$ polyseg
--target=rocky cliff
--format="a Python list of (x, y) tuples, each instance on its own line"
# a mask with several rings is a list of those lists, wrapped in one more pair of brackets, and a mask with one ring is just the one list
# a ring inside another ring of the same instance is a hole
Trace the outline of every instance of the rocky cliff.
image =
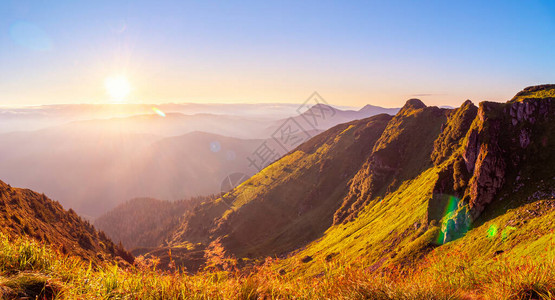
[[(429, 220), (443, 220), (442, 230), (445, 234), (444, 243), (464, 234), (474, 221), (478, 219), (491, 203), (502, 198), (501, 193), (512, 191), (515, 185), (525, 185), (524, 180), (529, 183), (553, 181), (550, 172), (532, 171), (537, 169), (552, 168), (548, 165), (542, 166), (537, 164), (553, 161), (555, 145), (553, 129), (555, 122), (555, 110), (554, 97), (540, 97), (549, 93), (553, 85), (528, 87), (507, 103), (482, 102), (470, 127), (466, 131), (464, 126), (457, 128), (447, 125), (435, 144), (442, 144), (439, 139), (446, 135), (445, 130), (455, 130), (460, 137), (465, 131), (465, 136), (460, 140), (461, 145), (445, 163), (445, 167), (439, 175), (429, 207)], [(454, 196), (457, 203), (456, 208), (448, 209), (449, 204), (446, 195)], [(442, 155), (434, 154), (436, 159)]]

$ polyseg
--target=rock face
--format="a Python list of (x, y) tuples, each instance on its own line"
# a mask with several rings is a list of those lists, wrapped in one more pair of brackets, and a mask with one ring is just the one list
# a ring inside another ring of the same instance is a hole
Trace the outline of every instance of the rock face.
[(473, 173), (469, 188), (470, 193), (469, 207), (473, 218), (478, 217), (485, 208), (486, 205), (492, 201), (505, 182), (505, 172), (506, 164), (503, 158), (503, 154), (499, 142), (499, 136), (501, 132), (501, 120), (491, 116), (501, 108), (503, 104), (484, 102), (480, 105), (475, 123), (476, 127), (472, 128), (469, 134), (468, 142), (464, 147), (463, 157), (469, 173)]
[(478, 109), (470, 100), (466, 100), (458, 109), (454, 110), (449, 114), (447, 122), (442, 127), (442, 131), (434, 143), (434, 150), (432, 154), (432, 159), (435, 165), (438, 165), (452, 154), (452, 153), (459, 145), (460, 140), (463, 138), (470, 127), (477, 114)]
[(544, 120), (548, 116), (549, 110), (549, 98), (545, 101), (534, 99), (527, 98), (520, 102), (509, 103), (506, 109), (505, 108), (505, 113), (509, 114), (511, 118), (511, 124), (514, 126), (524, 123), (535, 124), (537, 120)]
[(448, 211), (449, 202), (454, 195), (453, 187), (454, 185), (453, 175), (454, 171), (453, 169), (453, 165), (449, 165), (438, 173), (438, 178), (434, 186), (432, 197), (428, 202), (427, 215), (427, 222), (434, 220), (438, 222), (445, 216), (446, 211)]
[(520, 102), (511, 102), (504, 104), (485, 102), (481, 103), (475, 123), (468, 135), (468, 140), (464, 147), (463, 157), (468, 171), (473, 173), (469, 188), (470, 198), (469, 202), (470, 212), (473, 219), (478, 218), (487, 205), (491, 203), (506, 181), (507, 168), (510, 163), (515, 168), (527, 155), (526, 150), (535, 139), (541, 134), (541, 130), (537, 130), (534, 126), (537, 122), (546, 123), (555, 121), (554, 112), (549, 110), (553, 102), (553, 98), (540, 99), (536, 98), (524, 99)]
[[(551, 146), (555, 138), (553, 132), (555, 121), (555, 98), (549, 97), (542, 99), (541, 95), (549, 94), (555, 85), (545, 85), (526, 89), (520, 93), (511, 101), (504, 103), (482, 102), (470, 126), (453, 126), (450, 118), (435, 143), (435, 148), (432, 157), (437, 164), (447, 161), (447, 166), (439, 173), (432, 197), (429, 201), (428, 212), (428, 220), (443, 221), (442, 229), (444, 243), (456, 239), (466, 232), (472, 221), (480, 217), (489, 204), (496, 200), (503, 189), (507, 188), (507, 183), (517, 181), (521, 170), (552, 159), (555, 151)], [(457, 199), (457, 208), (446, 209), (452, 199)], [(461, 142), (459, 151), (455, 148), (457, 137)], [(468, 121), (469, 112), (464, 116), (459, 113), (457, 118), (466, 117)], [(442, 152), (453, 152), (450, 158)], [(545, 179), (552, 179), (547, 171)], [(459, 110), (470, 104), (466, 103)]]
[(470, 186), (470, 201), (469, 206), (471, 210), (471, 214), (473, 218), (477, 218), (483, 211), (487, 204), (491, 203), (496, 195), (503, 185), (505, 181), (505, 171), (506, 165), (504, 160), (501, 155), (501, 151), (498, 147), (485, 145), (481, 145), (478, 157), (477, 158), (473, 180)]

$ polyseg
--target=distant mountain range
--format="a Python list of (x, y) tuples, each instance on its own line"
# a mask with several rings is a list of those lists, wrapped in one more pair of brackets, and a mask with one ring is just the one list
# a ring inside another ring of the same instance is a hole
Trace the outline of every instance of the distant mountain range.
[[(69, 104), (34, 106), (16, 108), (0, 107), (0, 133), (19, 131), (31, 131), (64, 124), (69, 122), (102, 119), (123, 118), (140, 115), (147, 115), (157, 113), (191, 115), (201, 114), (242, 117), (246, 119), (250, 118), (268, 120), (277, 120), (298, 114), (299, 104), (279, 103), (239, 104), (201, 104), (195, 103), (173, 104), (124, 104)], [(350, 108), (337, 107), (342, 110)]]
[[(300, 125), (300, 127), (307, 131), (314, 130), (318, 132), (328, 129), (336, 125), (354, 120), (357, 120), (380, 114), (384, 114), (395, 115), (399, 110), (399, 108), (386, 108), (370, 105), (365, 106), (359, 110), (341, 110), (326, 104), (317, 104), (295, 116), (292, 117), (295, 123)], [(281, 119), (273, 123), (271, 127), (266, 130), (267, 135), (276, 131), (288, 119)]]
[[(214, 111), (236, 112), (243, 115), (222, 115), (202, 113), (190, 115), (181, 113), (147, 114), (99, 119), (74, 121), (38, 130), (6, 133), (0, 135), (0, 177), (14, 185), (28, 187), (55, 197), (66, 207), (75, 209), (78, 213), (89, 218), (94, 218), (126, 200), (137, 197), (151, 197), (169, 200), (220, 193), (224, 179), (231, 174), (243, 174), (246, 179), (296, 146), (335, 124), (365, 117), (382, 111), (391, 112), (396, 110), (368, 106), (359, 111), (342, 110), (328, 106), (315, 106), (301, 115), (294, 111), (292, 119), (303, 122), (309, 113), (324, 109), (333, 110), (334, 116), (324, 116), (323, 122), (313, 128), (306, 127), (291, 145), (285, 145), (282, 132), (276, 132), (288, 119), (277, 119), (293, 105), (207, 105)], [(52, 115), (71, 121), (71, 112), (76, 112), (77, 116), (99, 116), (105, 114), (115, 106), (53, 106), (18, 111), (27, 121)], [(165, 105), (163, 109), (196, 111), (209, 109), (202, 105)], [(271, 155), (254, 160), (266, 146)], [(265, 118), (272, 110), (276, 109), (276, 116)], [(132, 106), (139, 110), (146, 110), (152, 107)], [(123, 113), (122, 107), (116, 106), (118, 113)], [(0, 123), (7, 118), (0, 114)]]

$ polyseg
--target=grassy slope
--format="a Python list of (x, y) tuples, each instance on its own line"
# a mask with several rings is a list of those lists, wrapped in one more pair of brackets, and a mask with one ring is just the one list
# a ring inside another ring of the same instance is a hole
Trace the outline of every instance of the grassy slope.
[(101, 232), (97, 231), (89, 222), (83, 220), (73, 211), (65, 211), (60, 204), (49, 199), (43, 194), (39, 194), (27, 189), (13, 188), (0, 181), (0, 222), (1, 232), (13, 237), (20, 236), (26, 236), (56, 246), (62, 252), (78, 256), (94, 262), (104, 258), (111, 258), (120, 255), (132, 261), (132, 256), (121, 247), (116, 245)]
[(525, 99), (555, 98), (555, 84), (547, 84), (549, 85), (535, 86), (527, 87), (522, 91), (518, 93), (513, 98), (510, 102), (520, 102)]
[[(432, 166), (415, 179), (405, 182), (394, 192), (388, 195), (382, 200), (377, 199), (370, 203), (355, 221), (330, 228), (323, 238), (313, 243), (290, 260), (297, 261), (306, 256), (310, 256), (316, 261), (333, 256), (346, 262), (358, 259), (364, 260), (367, 267), (374, 269), (392, 264), (406, 263), (421, 257), (436, 246), (438, 236), (430, 233), (438, 231), (434, 223), (426, 224), (426, 207), (437, 179), (437, 173), (456, 159), (460, 153), (464, 141), (453, 144), (460, 148), (448, 151), (454, 153), (451, 158), (436, 166)], [(517, 182), (513, 181), (517, 174), (507, 174), (508, 182), (499, 194), (501, 199), (492, 203), (488, 209), (474, 224), (474, 228), (463, 238), (438, 248), (438, 251), (448, 251), (453, 243), (460, 248), (468, 247), (469, 255), (480, 255), (506, 249), (501, 248), (490, 251), (493, 238), (478, 239), (476, 234), (496, 228), (499, 233), (497, 237), (504, 235), (518, 237), (513, 242), (515, 247), (523, 247), (536, 238), (540, 238), (530, 255), (539, 255), (546, 246), (543, 236), (552, 231), (555, 227), (549, 220), (551, 206), (541, 202), (531, 203), (543, 195), (550, 195), (555, 185), (554, 169), (555, 157), (555, 131), (554, 122), (535, 124), (533, 144), (525, 150), (520, 149), (521, 161), (518, 169), (521, 179)], [(299, 269), (308, 274), (316, 274), (322, 271), (321, 266), (316, 262), (310, 262)], [(517, 215), (522, 219), (534, 219), (535, 227), (514, 221)], [(528, 96), (540, 98), (542, 90)], [(511, 251), (512, 255), (526, 254), (522, 251)], [(538, 209), (530, 210), (531, 205), (538, 205)]]
[(304, 272), (308, 275), (319, 274), (322, 266), (317, 262), (330, 257), (345, 263), (352, 261), (364, 261), (368, 267), (375, 269), (390, 262), (398, 253), (414, 239), (424, 233), (428, 228), (426, 224), (427, 202), (431, 194), (433, 186), (437, 177), (435, 168), (431, 168), (416, 179), (403, 183), (399, 189), (382, 200), (371, 204), (363, 211), (355, 221), (335, 226), (328, 230), (323, 238), (312, 244), (292, 258), (289, 263), (296, 266), (297, 260), (306, 256), (310, 256), (314, 259), (314, 263), (308, 263)]
[[(314, 276), (304, 272), (288, 270), (285, 274), (280, 268), (286, 265), (299, 270), (305, 270), (306, 264), (292, 260), (278, 261), (267, 260), (266, 264), (247, 274), (232, 272), (202, 272), (192, 276), (181, 273), (166, 273), (155, 270), (153, 262), (139, 260), (133, 268), (125, 270), (111, 264), (103, 264), (93, 269), (82, 260), (61, 255), (38, 243), (24, 239), (8, 240), (4, 235), (0, 235), (0, 294), (7, 298), (20, 292), (27, 296), (54, 295), (61, 299), (269, 299), (526, 299), (531, 297), (549, 299), (555, 295), (555, 280), (553, 232), (543, 230), (554, 216), (554, 201), (539, 201), (506, 214), (472, 230), (463, 238), (434, 249), (421, 264), (410, 271), (401, 273), (394, 271), (383, 274), (369, 273), (367, 258), (352, 259), (348, 262), (335, 258), (328, 261), (318, 256), (315, 260), (320, 272)], [(503, 226), (512, 220), (527, 221), (520, 232), (510, 229), (509, 234), (504, 234)], [(345, 250), (349, 255), (357, 252), (357, 242), (345, 237), (347, 246)], [(491, 251), (499, 249), (498, 245), (505, 245), (504, 253), (493, 256)], [(534, 216), (526, 215), (528, 210), (542, 211), (541, 215)], [(499, 226), (496, 235), (490, 230), (492, 223)], [(367, 232), (373, 232), (368, 227), (361, 227)]]
[[(332, 223), (334, 211), (338, 208), (346, 191), (347, 183), (365, 159), (391, 117), (386, 115), (380, 115), (366, 119), (336, 126), (306, 143), (251, 178), (215, 203), (207, 203), (188, 218), (188, 222), (176, 236), (175, 243), (180, 243), (184, 240), (207, 243), (206, 236), (223, 236), (222, 242), (230, 252), (240, 256), (261, 256), (278, 254), (295, 248), (320, 236)], [(213, 219), (214, 223), (208, 223), (206, 219)], [(208, 228), (203, 231), (197, 228)]]

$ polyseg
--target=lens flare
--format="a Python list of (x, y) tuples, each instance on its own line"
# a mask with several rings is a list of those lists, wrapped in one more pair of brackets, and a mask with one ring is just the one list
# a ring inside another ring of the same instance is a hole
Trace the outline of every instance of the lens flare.
[(504, 230), (503, 228), (502, 235), (502, 240), (505, 241), (508, 237), (511, 232), (517, 230), (517, 228), (512, 226), (507, 226)]
[(487, 234), (488, 238), (492, 238), (496, 236), (498, 229), (497, 225), (496, 224), (492, 224), (492, 226), (491, 224), (487, 232)]
[(214, 152), (215, 153), (220, 151), (221, 150), (221, 146), (219, 142), (218, 141), (214, 141), (210, 143), (210, 151)]
[(444, 222), (443, 221), (442, 227), (445, 227), (445, 231), (441, 230), (437, 239), (437, 243), (439, 244), (443, 244), (445, 240), (445, 236), (447, 233), (446, 223), (449, 218), (452, 217), (458, 206), (459, 199), (458, 198), (453, 196), (449, 196), (447, 205), (446, 206), (443, 214), (443, 218)]
[(155, 107), (152, 108), (152, 109), (154, 112), (162, 117), (166, 117), (166, 114), (162, 111), (159, 109)]

